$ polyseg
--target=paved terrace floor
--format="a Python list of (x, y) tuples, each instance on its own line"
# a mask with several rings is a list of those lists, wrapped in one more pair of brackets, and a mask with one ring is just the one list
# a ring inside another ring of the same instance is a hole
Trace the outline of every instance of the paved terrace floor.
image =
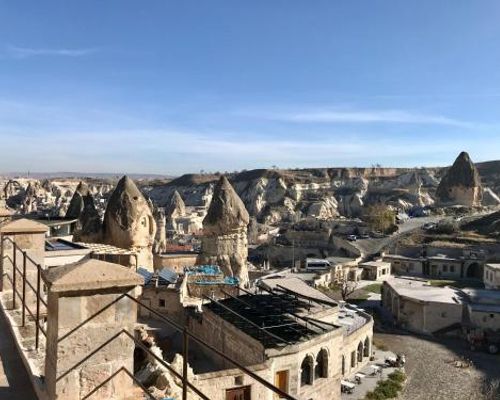
[(35, 400), (37, 399), (26, 371), (17, 350), (6, 319), (2, 311), (0, 311), (0, 399), (11, 400)]

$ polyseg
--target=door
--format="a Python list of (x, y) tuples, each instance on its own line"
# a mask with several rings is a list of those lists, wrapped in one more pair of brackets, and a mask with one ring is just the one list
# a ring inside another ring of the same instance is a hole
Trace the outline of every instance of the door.
[[(275, 386), (282, 391), (286, 393), (288, 393), (289, 370), (282, 370), (284, 371), (280, 371), (276, 372), (275, 377)], [(276, 393), (275, 398), (279, 398), (279, 397)]]
[(250, 394), (250, 386), (246, 386), (244, 387), (243, 387), (231, 389), (226, 390), (226, 400), (249, 400), (251, 399)]

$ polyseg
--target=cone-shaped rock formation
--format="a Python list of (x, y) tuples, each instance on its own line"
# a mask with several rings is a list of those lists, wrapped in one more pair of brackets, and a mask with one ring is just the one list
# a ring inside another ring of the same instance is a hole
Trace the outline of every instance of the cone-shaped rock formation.
[(67, 210), (66, 214), (66, 218), (78, 219), (83, 211), (85, 206), (84, 203), (84, 197), (90, 193), (87, 183), (80, 181), (72, 197)]
[(125, 175), (118, 183), (109, 200), (104, 217), (103, 226), (103, 242), (134, 251), (138, 254), (138, 262), (140, 266), (152, 269), (153, 265), (152, 248), (156, 230), (156, 225), (148, 202), (131, 179)]
[(243, 203), (227, 179), (223, 176), (216, 185), (211, 203), (203, 223), (202, 254), (201, 252), (198, 262), (204, 264), (214, 264), (219, 265), (225, 274), (239, 278), (241, 283), (244, 284), (248, 281), (247, 258), (248, 254), (247, 227), (249, 223), (249, 215)]
[(481, 205), (482, 197), (482, 187), (479, 174), (475, 166), (466, 152), (462, 152), (457, 158), (454, 163), (441, 180), (436, 192), (436, 196), (439, 203), (443, 205), (461, 205), (471, 207)]

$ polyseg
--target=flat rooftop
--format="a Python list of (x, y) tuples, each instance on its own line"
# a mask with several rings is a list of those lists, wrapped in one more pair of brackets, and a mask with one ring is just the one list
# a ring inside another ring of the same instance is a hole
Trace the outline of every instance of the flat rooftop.
[(269, 289), (287, 292), (291, 294), (296, 294), (305, 298), (309, 298), (324, 302), (333, 306), (337, 306), (337, 302), (320, 291), (310, 286), (305, 282), (297, 277), (291, 276), (284, 278), (265, 278), (260, 281), (260, 285), (263, 285)]
[(383, 256), (385, 257), (383, 258), (388, 258), (400, 260), (411, 261), (422, 261), (425, 259), (421, 257), (411, 257), (402, 255), (394, 254), (387, 254)]
[(461, 304), (463, 296), (459, 290), (448, 287), (438, 287), (430, 286), (427, 281), (408, 279), (392, 277), (384, 282), (392, 287), (398, 295), (424, 302), (432, 302), (454, 304)]
[(310, 302), (290, 294), (269, 292), (268, 294), (247, 294), (236, 297), (231, 297), (218, 301), (212, 301), (204, 306), (224, 320), (258, 341), (266, 348), (277, 348), (307, 341), (317, 336), (339, 328), (335, 325), (310, 318), (297, 316), (308, 312), (312, 306)]
[(359, 267), (365, 268), (364, 267), (376, 268), (381, 267), (390, 267), (390, 263), (389, 262), (379, 261), (371, 261), (367, 262), (361, 263), (360, 262)]
[(496, 263), (489, 263), (485, 265), (487, 266), (485, 267), (491, 268), (489, 269), (499, 270), (500, 272), (500, 264)]

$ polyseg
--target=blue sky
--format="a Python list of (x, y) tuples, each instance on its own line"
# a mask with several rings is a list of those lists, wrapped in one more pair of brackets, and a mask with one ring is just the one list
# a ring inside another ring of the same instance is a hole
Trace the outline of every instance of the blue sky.
[(500, 4), (497, 0), (467, 1), (460, 0), (382, 1), (283, 0), (137, 1), (46, 1), (0, 0), (0, 171), (28, 171), (140, 172), (170, 174), (200, 171), (227, 171), (264, 167), (368, 166), (377, 163), (387, 166), (449, 165), (461, 150), (468, 150), (475, 161), (500, 159)]

